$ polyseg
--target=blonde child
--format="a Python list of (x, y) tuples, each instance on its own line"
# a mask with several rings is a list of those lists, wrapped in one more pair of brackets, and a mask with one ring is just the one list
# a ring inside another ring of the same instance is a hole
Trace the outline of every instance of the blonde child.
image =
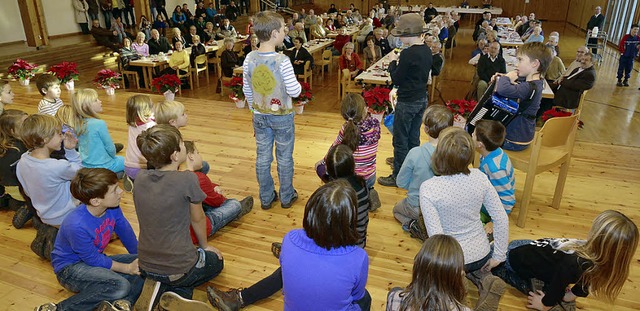
[(43, 97), (38, 106), (38, 114), (45, 114), (53, 116), (55, 115), (57, 111), (63, 104), (62, 100), (60, 99), (61, 91), (60, 86), (60, 82), (57, 77), (51, 74), (43, 74), (36, 80), (36, 85), (40, 93)]
[(3, 196), (0, 198), (2, 207), (8, 207), (12, 209), (18, 207), (13, 223), (16, 228), (20, 228), (30, 219), (32, 215), (24, 204), (24, 199), (19, 190), (19, 182), (16, 175), (15, 166), (21, 155), (27, 151), (26, 147), (19, 137), (20, 129), (24, 120), (28, 116), (25, 112), (13, 109), (7, 109), (0, 117), (0, 184), (4, 190)]
[[(510, 243), (505, 265), (494, 269), (494, 273), (523, 293), (529, 295), (527, 307), (536, 310), (575, 310), (575, 301), (577, 297), (585, 297), (590, 293), (611, 303), (616, 299), (629, 275), (629, 269), (638, 245), (639, 233), (636, 224), (622, 213), (611, 210), (606, 210), (596, 217), (585, 240), (569, 239), (565, 238), (530, 240), (515, 240)], [(544, 282), (542, 288), (532, 288), (530, 284), (539, 282), (529, 282), (529, 278)]]
[(4, 80), (0, 80), (0, 113), (1, 115), (4, 110), (4, 106), (8, 104), (13, 104), (14, 94), (11, 87), (11, 86), (8, 82)]
[(73, 95), (72, 102), (76, 120), (75, 128), (75, 132), (78, 137), (79, 152), (82, 158), (82, 163), (84, 167), (95, 168), (99, 167), (108, 169), (118, 174), (121, 179), (124, 172), (124, 157), (116, 155), (117, 151), (109, 133), (105, 121), (100, 119), (98, 114), (102, 112), (102, 104), (96, 91), (92, 89), (79, 89)]
[[(20, 136), (28, 150), (21, 157), (16, 169), (17, 178), (22, 186), (25, 194), (30, 198), (32, 204), (43, 223), (50, 226), (41, 226), (35, 239), (31, 246), (32, 250), (40, 256), (49, 259), (57, 231), (54, 227), (59, 227), (66, 216), (77, 207), (77, 203), (70, 194), (69, 186), (77, 171), (82, 167), (80, 155), (75, 149), (77, 141), (69, 132), (62, 136), (62, 124), (53, 116), (37, 114), (26, 117), (20, 130)], [(63, 139), (66, 160), (58, 160), (50, 157), (52, 151), (61, 149)]]
[(133, 190), (133, 183), (139, 171), (147, 168), (147, 161), (141, 153), (136, 143), (137, 138), (141, 132), (152, 127), (156, 124), (153, 117), (152, 106), (153, 105), (150, 97), (146, 95), (134, 95), (127, 100), (126, 109), (126, 121), (128, 125), (128, 140), (124, 163), (126, 176), (124, 182), (124, 190), (130, 192)]
[(452, 236), (437, 234), (426, 240), (414, 260), (412, 279), (411, 283), (404, 289), (399, 287), (391, 289), (387, 297), (386, 311), (412, 310), (429, 310), (472, 311), (463, 304), (466, 294), (464, 282), (464, 257), (462, 249), (458, 242)]

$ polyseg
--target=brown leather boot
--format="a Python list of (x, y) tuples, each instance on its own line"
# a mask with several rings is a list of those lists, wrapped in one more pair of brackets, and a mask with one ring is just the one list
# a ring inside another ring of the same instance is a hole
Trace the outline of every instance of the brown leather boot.
[(207, 287), (207, 294), (209, 302), (216, 308), (221, 311), (239, 311), (243, 304), (242, 299), (240, 294), (240, 290), (236, 289), (232, 289), (226, 292), (220, 290), (214, 287)]

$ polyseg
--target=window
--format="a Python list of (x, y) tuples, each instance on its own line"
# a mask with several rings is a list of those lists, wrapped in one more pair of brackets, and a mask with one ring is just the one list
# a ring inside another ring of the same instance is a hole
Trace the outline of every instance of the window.
[(633, 18), (638, 4), (638, 0), (629, 0), (625, 1), (609, 1), (606, 11), (606, 18), (605, 29), (609, 36), (608, 40), (616, 44), (621, 40), (623, 36), (629, 32), (630, 26), (634, 23)]

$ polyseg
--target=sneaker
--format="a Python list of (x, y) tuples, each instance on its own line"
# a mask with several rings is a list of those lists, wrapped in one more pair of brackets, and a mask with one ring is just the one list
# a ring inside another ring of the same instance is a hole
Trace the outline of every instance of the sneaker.
[(196, 300), (192, 300), (184, 298), (173, 292), (165, 292), (161, 297), (158, 305), (160, 310), (169, 311), (181, 311), (185, 310), (194, 311), (211, 311), (211, 308), (205, 303), (201, 301)]
[(390, 175), (386, 177), (382, 177), (378, 178), (378, 182), (380, 185), (387, 186), (397, 187), (395, 177), (392, 175)]
[(421, 220), (412, 220), (409, 224), (409, 231), (410, 235), (412, 238), (416, 238), (423, 242), (427, 239), (428, 239), (428, 235), (426, 229), (421, 226), (420, 225)]
[(372, 212), (376, 210), (380, 207), (381, 207), (381, 203), (379, 197), (379, 195), (376, 190), (372, 188), (369, 193), (370, 205), (370, 211)]
[(116, 153), (118, 153), (124, 149), (124, 145), (120, 143), (114, 143), (115, 149), (116, 149)]
[(285, 209), (291, 208), (294, 202), (297, 201), (298, 197), (298, 194), (296, 190), (294, 188), (294, 193), (292, 199), (287, 203), (282, 203), (281, 201), (281, 207)]
[(269, 203), (265, 205), (266, 204), (261, 204), (261, 208), (264, 210), (267, 210), (271, 208), (274, 202), (278, 200), (278, 195), (275, 189), (273, 193), (274, 195), (273, 199)]
[(226, 292), (216, 289), (218, 288), (207, 286), (207, 295), (208, 299), (212, 306), (216, 308), (220, 311), (239, 311), (243, 304), (239, 289), (232, 289)]
[(161, 283), (150, 278), (145, 278), (142, 290), (135, 304), (135, 310), (156, 310), (152, 307), (155, 307), (154, 303), (160, 291)]
[(628, 80), (624, 80), (623, 85), (623, 86), (628, 87), (629, 85)]
[(238, 217), (239, 218), (249, 213), (252, 209), (254, 204), (254, 200), (252, 196), (248, 196), (246, 197), (240, 201), (241, 207), (241, 211)]
[(493, 311), (498, 310), (499, 302), (506, 289), (506, 284), (503, 280), (498, 277), (491, 274), (486, 274), (481, 281), (481, 285), (479, 288), (479, 298), (477, 302), (476, 308), (473, 310), (480, 311)]
[(387, 159), (386, 157), (385, 163), (389, 165), (393, 165), (394, 163), (394, 157), (388, 157)]
[(35, 308), (34, 311), (56, 311), (57, 309), (57, 308), (56, 304), (52, 303), (46, 303)]
[(131, 311), (131, 304), (128, 300), (120, 299), (115, 301), (111, 304), (119, 311)]
[(281, 251), (282, 245), (282, 243), (278, 242), (273, 242), (271, 248), (272, 254), (278, 259), (279, 259)]
[(131, 311), (130, 303), (128, 301), (124, 300), (117, 300), (112, 303), (111, 303), (107, 301), (103, 301), (93, 310), (96, 311)]
[(123, 182), (123, 187), (126, 192), (131, 193), (133, 190), (134, 184), (133, 186), (133, 181), (129, 176), (125, 175)]
[(15, 213), (12, 222), (13, 226), (17, 229), (19, 229), (23, 228), (26, 223), (33, 217), (33, 212), (26, 206), (28, 205), (24, 205), (18, 209)]
[(623, 81), (619, 80), (618, 81), (616, 84), (616, 86), (620, 87), (623, 86), (622, 82)]

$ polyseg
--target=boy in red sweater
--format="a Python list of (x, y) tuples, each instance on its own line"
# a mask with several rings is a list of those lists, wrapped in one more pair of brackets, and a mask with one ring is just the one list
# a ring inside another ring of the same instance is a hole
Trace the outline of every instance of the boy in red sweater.
[[(202, 203), (206, 218), (206, 222), (207, 236), (211, 236), (227, 224), (236, 219), (238, 219), (250, 212), (253, 206), (253, 196), (248, 196), (240, 201), (233, 199), (227, 199), (223, 194), (219, 185), (213, 183), (208, 176), (200, 171), (203, 162), (202, 157), (197, 150), (193, 141), (184, 141), (187, 154), (186, 169), (193, 172), (197, 175), (201, 190), (206, 194), (206, 198)], [(197, 240), (191, 227), (191, 235), (195, 245)]]

